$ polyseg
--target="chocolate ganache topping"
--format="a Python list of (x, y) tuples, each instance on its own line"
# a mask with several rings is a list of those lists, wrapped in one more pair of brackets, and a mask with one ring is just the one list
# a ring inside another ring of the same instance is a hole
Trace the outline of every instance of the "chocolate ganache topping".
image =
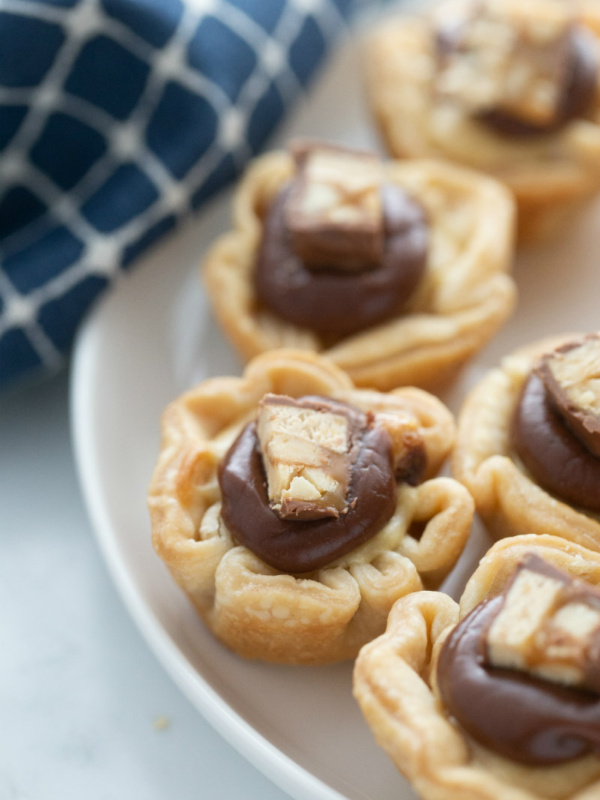
[[(555, 382), (546, 367), (547, 361), (543, 360), (540, 366), (531, 373), (524, 386), (512, 418), (510, 435), (512, 447), (526, 468), (540, 486), (565, 501), (589, 511), (600, 513), (600, 459), (588, 446), (596, 441), (596, 430), (592, 429), (594, 437), (590, 443), (590, 433), (586, 430), (586, 439), (578, 433), (583, 424), (579, 420), (584, 415), (572, 407), (566, 399), (560, 400), (561, 395), (556, 390), (548, 391), (548, 383), (552, 386)], [(581, 393), (581, 397), (586, 398), (593, 394), (591, 389)], [(600, 370), (600, 361), (595, 357), (596, 369), (594, 375)], [(588, 348), (589, 337), (581, 347)], [(574, 353), (571, 344), (565, 352)], [(598, 383), (594, 378), (590, 384)], [(562, 351), (556, 351), (558, 358)]]
[[(391, 439), (386, 430), (375, 423), (373, 416), (338, 401), (316, 397), (306, 397), (296, 401), (289, 398), (263, 401), (263, 414), (244, 428), (226, 455), (219, 469), (219, 481), (222, 497), (222, 518), (235, 539), (276, 569), (293, 573), (303, 573), (319, 569), (362, 544), (378, 532), (391, 517), (396, 506), (396, 480)], [(314, 446), (314, 432), (320, 425), (324, 416), (326, 428)], [(307, 449), (305, 434), (310, 429), (313, 440)], [(306, 452), (316, 453), (316, 458), (307, 457)], [(345, 433), (339, 434), (339, 426), (345, 427)]]
[[(428, 248), (428, 224), (424, 208), (400, 187), (384, 179), (381, 164), (379, 178), (373, 165), (359, 163), (367, 160), (364, 154), (356, 155), (357, 166), (351, 165), (352, 155), (335, 156), (335, 148), (327, 148), (315, 170), (315, 176), (303, 174), (317, 157), (299, 159), (299, 175), (274, 198), (264, 221), (263, 234), (255, 265), (255, 290), (258, 301), (287, 321), (328, 337), (346, 336), (388, 319), (398, 313), (414, 291), (424, 273)], [(365, 184), (356, 188), (356, 184), (363, 174)], [(351, 166), (350, 175), (344, 174), (348, 162)], [(312, 217), (306, 225), (301, 216)], [(311, 214), (302, 214), (306, 207)], [(335, 161), (345, 162), (338, 167)]]
[(526, 3), (521, 5), (521, 13), (511, 15), (510, 8), (503, 13), (494, 3), (477, 3), (470, 17), (447, 22), (435, 33), (441, 94), (459, 101), (468, 109), (473, 117), (502, 135), (513, 138), (538, 136), (555, 132), (572, 120), (589, 112), (597, 92), (599, 63), (596, 43), (593, 34), (583, 26), (568, 18), (561, 24), (555, 22), (556, 35), (550, 35), (548, 20), (535, 20), (535, 11), (528, 15)]
[[(440, 652), (437, 669), (437, 683), (441, 698), (448, 712), (469, 735), (489, 749), (512, 760), (532, 766), (549, 766), (570, 761), (593, 752), (600, 755), (600, 696), (597, 692), (553, 682), (518, 669), (494, 666), (490, 661), (489, 642), (490, 632), (505, 607), (506, 592), (481, 603), (451, 631)], [(534, 574), (533, 586), (540, 585), (546, 592), (543, 576), (548, 577), (548, 586), (565, 585), (564, 574), (536, 556), (523, 565)], [(600, 620), (600, 594), (590, 586), (589, 591), (577, 589), (571, 601), (576, 613), (587, 603), (591, 613), (597, 612), (595, 624)], [(597, 626), (593, 632), (592, 646), (588, 651), (593, 663), (585, 665), (589, 675), (597, 677), (599, 662)], [(541, 626), (534, 600), (523, 592), (524, 602), (528, 608), (534, 607), (533, 613), (519, 609), (519, 615)], [(512, 619), (510, 627), (517, 630), (521, 621)], [(574, 624), (570, 627), (581, 630), (581, 625)], [(540, 603), (549, 602), (538, 597)], [(582, 647), (576, 653), (581, 657)]]

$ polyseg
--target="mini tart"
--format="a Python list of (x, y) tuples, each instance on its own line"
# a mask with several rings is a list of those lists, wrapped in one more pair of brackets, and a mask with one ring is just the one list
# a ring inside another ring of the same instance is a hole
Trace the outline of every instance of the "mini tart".
[(274, 348), (295, 347), (321, 352), (349, 374), (356, 386), (369, 386), (385, 391), (400, 385), (414, 385), (434, 391), (445, 387), (467, 360), (484, 346), (513, 311), (516, 297), (514, 282), (508, 273), (512, 265), (514, 206), (510, 195), (499, 183), (464, 169), (433, 161), (388, 162), (385, 175), (423, 205), (429, 219), (430, 243), (424, 277), (399, 316), (329, 344), (310, 330), (293, 325), (258, 305), (253, 284), (256, 256), (261, 241), (263, 221), (273, 199), (295, 173), (294, 160), (287, 152), (276, 152), (257, 159), (240, 183), (233, 206), (233, 230), (221, 237), (207, 254), (203, 269), (205, 283), (219, 323), (244, 360)]
[[(473, 502), (465, 488), (450, 478), (433, 478), (455, 439), (452, 414), (434, 397), (416, 388), (402, 388), (388, 394), (356, 389), (345, 374), (328, 361), (308, 352), (284, 350), (268, 353), (252, 361), (241, 378), (228, 377), (209, 379), (170, 404), (164, 412), (162, 446), (149, 491), (153, 546), (206, 624), (223, 643), (244, 657), (284, 663), (319, 664), (353, 658), (363, 644), (383, 632), (387, 615), (395, 599), (428, 586), (437, 586), (456, 562), (468, 537), (473, 513)], [(295, 397), (317, 395), (345, 402), (365, 411), (415, 415), (427, 458), (426, 480), (418, 486), (399, 485), (395, 510), (388, 523), (367, 542), (319, 570), (299, 575), (277, 571), (234, 540), (220, 517), (221, 499), (218, 478), (218, 467), (242, 428), (256, 416), (259, 401), (267, 392)]]
[(459, 414), (457, 443), (452, 455), (452, 474), (468, 488), (475, 501), (477, 511), (491, 534), (496, 538), (528, 533), (539, 529), (594, 550), (600, 551), (600, 519), (597, 514), (573, 507), (539, 486), (514, 453), (510, 439), (511, 422), (524, 385), (533, 367), (542, 355), (565, 343), (582, 337), (580, 335), (565, 335), (536, 342), (504, 358), (500, 367), (490, 371), (469, 393)]
[(377, 741), (424, 800), (453, 800), (458, 797), (473, 800), (593, 800), (600, 795), (600, 757), (589, 755), (560, 765), (537, 767), (516, 763), (477, 743), (465, 733), (449, 715), (438, 693), (435, 679), (437, 659), (443, 642), (456, 624), (481, 602), (500, 593), (517, 564), (527, 553), (535, 553), (554, 566), (595, 586), (600, 586), (600, 555), (577, 545), (546, 535), (529, 535), (498, 542), (483, 559), (468, 583), (459, 604), (445, 594), (424, 591), (399, 600), (392, 609), (385, 634), (364, 647), (357, 658), (354, 673), (354, 693)]
[[(475, 0), (452, 0), (436, 5), (431, 12), (388, 19), (371, 34), (365, 46), (364, 57), (367, 96), (381, 135), (390, 154), (395, 158), (420, 158), (441, 157), (485, 172), (504, 182), (515, 195), (518, 211), (518, 242), (530, 242), (543, 239), (571, 220), (589, 198), (600, 190), (600, 89), (587, 115), (572, 120), (553, 133), (519, 138), (503, 136), (466, 114), (448, 114), (436, 97), (436, 43), (434, 28), (440, 19), (452, 19), (474, 4)], [(569, 2), (577, 20), (600, 39), (600, 5), (595, 2)]]

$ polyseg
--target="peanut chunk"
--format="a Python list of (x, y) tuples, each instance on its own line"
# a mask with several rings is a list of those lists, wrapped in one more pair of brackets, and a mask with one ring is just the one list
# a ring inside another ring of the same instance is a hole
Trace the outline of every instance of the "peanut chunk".
[(489, 0), (477, 6), (475, 11), (453, 34), (451, 45), (441, 62), (437, 83), (437, 89), (441, 97), (456, 102), (473, 116), (497, 110), (534, 126), (550, 126), (556, 121), (564, 88), (569, 78), (571, 18), (567, 5), (555, 4), (530, 0), (526, 3), (515, 0)]
[(556, 683), (583, 689), (600, 690), (600, 680), (597, 660), (600, 641), (600, 592), (550, 566), (537, 556), (529, 556), (517, 570), (506, 592), (504, 604), (489, 629), (486, 641), (488, 662), (491, 666), (519, 670)]
[(294, 149), (299, 170), (286, 203), (286, 224), (290, 234), (293, 249), (309, 268), (316, 269), (324, 268), (345, 271), (358, 271), (378, 266), (381, 262), (384, 242), (384, 219), (380, 190), (383, 180), (383, 165), (378, 157), (371, 154), (323, 145), (313, 145)]
[(579, 341), (570, 343), (544, 356), (535, 371), (544, 384), (549, 396), (556, 408), (572, 431), (593, 454), (600, 457), (600, 334), (591, 334)]
[(270, 506), (284, 519), (314, 519), (322, 517), (338, 516), (346, 510), (347, 504), (346, 498), (350, 476), (351, 417), (337, 412), (322, 403), (269, 394), (261, 400), (257, 429), (267, 480)]

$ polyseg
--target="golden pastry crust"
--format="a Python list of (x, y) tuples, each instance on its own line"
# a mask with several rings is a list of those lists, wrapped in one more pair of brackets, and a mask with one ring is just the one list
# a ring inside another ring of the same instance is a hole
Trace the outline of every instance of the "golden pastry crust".
[(450, 800), (458, 797), (470, 800), (593, 800), (600, 795), (600, 757), (589, 756), (554, 767), (531, 767), (513, 762), (474, 742), (447, 716), (435, 685), (435, 668), (441, 645), (453, 627), (483, 600), (499, 593), (516, 564), (526, 553), (534, 552), (561, 569), (596, 586), (600, 585), (600, 554), (551, 536), (531, 535), (499, 542), (489, 551), (469, 581), (459, 605), (443, 593), (420, 592), (399, 600), (392, 609), (385, 634), (364, 647), (359, 654), (354, 671), (354, 693), (377, 740), (424, 800)]
[(523, 386), (533, 365), (541, 355), (581, 335), (571, 335), (544, 339), (519, 350), (503, 359), (501, 366), (489, 372), (469, 393), (459, 414), (457, 443), (452, 456), (452, 474), (468, 488), (475, 500), (477, 510), (489, 531), (496, 538), (527, 533), (539, 530), (600, 551), (600, 519), (595, 514), (578, 510), (548, 493), (535, 482), (514, 454), (510, 445), (510, 423)]
[[(364, 643), (383, 631), (388, 612), (395, 599), (426, 586), (436, 586), (457, 561), (469, 534), (473, 510), (472, 499), (465, 488), (450, 478), (433, 478), (454, 442), (454, 424), (450, 412), (434, 397), (416, 388), (403, 388), (387, 394), (355, 389), (347, 375), (326, 360), (305, 351), (273, 351), (254, 360), (241, 378), (209, 379), (170, 404), (164, 412), (162, 447), (149, 492), (154, 547), (208, 626), (225, 644), (243, 656), (278, 662), (314, 664), (353, 658)], [(236, 544), (220, 518), (220, 496), (217, 467), (242, 427), (255, 416), (258, 403), (267, 392), (297, 396), (318, 394), (345, 401), (363, 410), (415, 415), (427, 454), (427, 480), (418, 486), (399, 485), (397, 509), (385, 527), (368, 542), (316, 572), (296, 576), (277, 572), (244, 547)]]
[(323, 353), (349, 374), (356, 386), (369, 386), (385, 391), (401, 385), (414, 385), (434, 391), (445, 387), (467, 360), (483, 347), (513, 311), (516, 295), (512, 278), (507, 274), (512, 265), (514, 205), (509, 193), (496, 182), (465, 169), (435, 161), (391, 162), (386, 166), (387, 177), (420, 201), (429, 214), (431, 239), (425, 276), (401, 315), (327, 346), (314, 332), (294, 326), (257, 305), (253, 285), (255, 258), (262, 234), (262, 221), (273, 198), (294, 173), (294, 161), (288, 153), (278, 152), (258, 158), (245, 175), (236, 194), (233, 211), (233, 230), (221, 237), (209, 251), (203, 266), (205, 284), (221, 327), (245, 361), (273, 348), (299, 347)]
[[(553, 233), (573, 218), (587, 200), (600, 189), (600, 88), (591, 114), (586, 118), (572, 120), (555, 133), (522, 139), (502, 137), (463, 114), (450, 114), (435, 101), (435, 47), (431, 21), (445, 15), (452, 16), (472, 0), (449, 0), (425, 14), (388, 19), (371, 34), (366, 44), (364, 58), (368, 99), (378, 127), (389, 152), (395, 158), (421, 158), (440, 157), (484, 171), (503, 181), (515, 194), (518, 210), (518, 237), (521, 242), (536, 241)], [(596, 37), (600, 37), (600, 4), (590, 2), (572, 3), (577, 17)]]

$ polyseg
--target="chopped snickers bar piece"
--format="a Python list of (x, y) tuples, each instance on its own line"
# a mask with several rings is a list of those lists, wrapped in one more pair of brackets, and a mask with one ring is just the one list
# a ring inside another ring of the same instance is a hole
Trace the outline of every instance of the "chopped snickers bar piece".
[(309, 269), (330, 269), (353, 272), (374, 268), (381, 263), (384, 244), (384, 217), (381, 190), (383, 178), (383, 164), (376, 155), (323, 145), (308, 145), (294, 148), (298, 171), (286, 203), (285, 218), (293, 249)]
[(600, 334), (595, 333), (587, 336), (581, 340), (567, 344), (544, 356), (535, 371), (544, 384), (549, 397), (559, 414), (574, 434), (595, 456), (600, 457)]
[(424, 442), (418, 428), (418, 422), (416, 418), (408, 414), (399, 414), (397, 410), (395, 413), (378, 412), (376, 416), (377, 422), (390, 435), (394, 456), (394, 466), (396, 478), (411, 485), (416, 485), (422, 481), (427, 467), (427, 457)]
[(600, 692), (600, 591), (548, 564), (537, 555), (528, 555), (517, 569), (505, 593), (503, 605), (488, 629), (485, 639), (489, 666), (520, 670), (559, 684)]
[(546, 2), (536, 11), (537, 0), (530, 0), (526, 3), (514, 0), (489, 0), (477, 6), (472, 16), (453, 32), (450, 44), (443, 49), (437, 88), (441, 96), (455, 101), (475, 116), (492, 112), (520, 121), (537, 129), (552, 129), (561, 116), (564, 91), (571, 77), (572, 63), (572, 21), (567, 5), (549, 6)]
[(268, 494), (271, 507), (284, 519), (315, 519), (323, 517), (337, 517), (347, 509), (346, 499), (352, 466), (350, 453), (353, 436), (353, 416), (339, 413), (338, 409), (332, 410), (326, 403), (305, 399), (297, 400), (284, 396), (269, 394), (261, 401), (257, 429), (268, 486)]

